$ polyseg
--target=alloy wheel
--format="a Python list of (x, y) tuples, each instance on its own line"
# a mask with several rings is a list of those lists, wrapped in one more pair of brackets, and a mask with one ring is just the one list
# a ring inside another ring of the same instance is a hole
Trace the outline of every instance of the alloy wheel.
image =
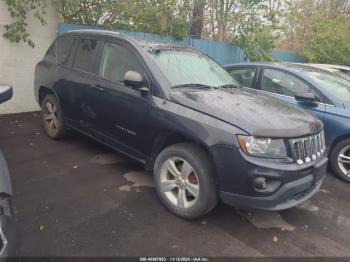
[(173, 157), (166, 160), (163, 165), (161, 169), (160, 178), (160, 190), (172, 204), (180, 208), (189, 208), (195, 204), (198, 199), (200, 192), (199, 182), (198, 177), (194, 169), (189, 162), (181, 158)]
[(341, 149), (338, 156), (338, 165), (341, 171), (344, 175), (345, 176), (350, 177), (350, 145), (348, 145)]
[(48, 101), (45, 104), (43, 115), (45, 122), (48, 128), (49, 128), (53, 131), (57, 130), (59, 127), (59, 120), (57, 114), (57, 109), (55, 105), (52, 102)]

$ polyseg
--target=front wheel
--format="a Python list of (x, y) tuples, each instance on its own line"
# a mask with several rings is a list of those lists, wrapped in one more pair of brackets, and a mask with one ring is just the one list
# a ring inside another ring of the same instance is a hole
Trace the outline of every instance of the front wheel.
[(330, 164), (335, 174), (341, 179), (350, 183), (350, 138), (341, 141), (337, 144), (334, 147), (331, 152), (330, 159)]
[(184, 143), (174, 145), (167, 148), (160, 153), (155, 162), (154, 174), (154, 178), (158, 194), (163, 204), (171, 211), (178, 216), (187, 219), (195, 219), (204, 215), (213, 209), (216, 205), (218, 201), (217, 193), (213, 173), (213, 168), (210, 159), (205, 151), (199, 147), (191, 144)]

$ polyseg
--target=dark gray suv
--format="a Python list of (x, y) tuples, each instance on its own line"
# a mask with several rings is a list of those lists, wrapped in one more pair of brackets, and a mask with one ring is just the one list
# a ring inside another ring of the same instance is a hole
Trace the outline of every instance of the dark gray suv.
[(228, 204), (239, 207), (278, 210), (292, 207), (308, 199), (318, 191), (325, 175), (327, 165), (326, 150), (322, 123), (307, 112), (260, 94), (254, 94), (242, 91), (227, 72), (212, 59), (195, 49), (173, 43), (138, 40), (110, 31), (82, 30), (70, 32), (58, 37), (49, 49), (42, 61), (38, 63), (35, 73), (35, 92), (37, 100), (42, 109), (42, 124), (48, 136), (54, 139), (63, 138), (67, 129), (73, 129), (133, 158), (144, 165), (146, 169), (153, 170), (157, 191), (161, 200), (166, 207), (179, 216), (190, 219), (204, 215), (215, 207), (219, 199)]

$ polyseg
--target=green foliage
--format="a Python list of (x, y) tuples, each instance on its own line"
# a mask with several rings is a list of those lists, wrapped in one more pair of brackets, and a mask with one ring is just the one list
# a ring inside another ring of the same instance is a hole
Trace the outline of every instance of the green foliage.
[(73, 0), (56, 0), (55, 3), (59, 13), (61, 13), (65, 22), (69, 23), (80, 24), (97, 25), (109, 28), (115, 28), (133, 31), (138, 31), (154, 33), (170, 34), (180, 38), (187, 36), (190, 25), (188, 17), (191, 7), (188, 1), (168, 0), (135, 0), (131, 1), (127, 0), (83, 0), (79, 1)]
[(281, 44), (286, 48), (293, 52), (297, 52), (307, 57), (311, 62), (322, 63), (343, 64), (350, 65), (350, 14), (350, 6), (348, 0), (324, 0), (320, 1), (310, 0), (289, 0), (288, 12), (285, 18), (285, 25), (283, 29), (284, 38)]
[(202, 34), (195, 34), (206, 38), (229, 42), (239, 45), (245, 53), (248, 60), (255, 61), (275, 60), (271, 55), (271, 51), (275, 48), (277, 41), (285, 47), (282, 49), (303, 54), (311, 61), (321, 63), (333, 63), (350, 65), (350, 14), (350, 7), (347, 0), (213, 0), (78, 0), (1, 0), (6, 3), (14, 22), (3, 26), (7, 29), (3, 36), (13, 42), (27, 42), (31, 47), (35, 46), (27, 30), (26, 18), (30, 14), (35, 16), (43, 25), (47, 24), (44, 16), (48, 3), (53, 4), (65, 23), (84, 24), (135, 31), (172, 35), (178, 38), (183, 38), (190, 35), (191, 28), (198, 18), (194, 17), (196, 3), (200, 2), (201, 9), (196, 10), (201, 14), (201, 24), (195, 25), (202, 30)]
[(313, 22), (313, 30), (314, 32), (309, 43), (305, 48), (303, 53), (311, 62), (333, 64), (350, 65), (350, 21), (349, 17), (342, 17), (323, 19), (319, 19)]
[(7, 5), (11, 16), (15, 21), (11, 23), (3, 26), (7, 30), (2, 36), (13, 42), (18, 43), (22, 41), (27, 42), (31, 47), (35, 46), (34, 42), (30, 39), (30, 35), (26, 30), (27, 25), (26, 20), (28, 13), (32, 12), (34, 16), (40, 21), (42, 25), (46, 25), (46, 22), (44, 18), (45, 12), (47, 5), (46, 1), (42, 0), (3, 0)]
[(241, 48), (245, 52), (246, 58), (250, 61), (273, 61), (277, 60), (272, 56), (272, 51), (275, 47), (275, 38), (269, 28), (265, 28), (258, 23), (256, 27), (247, 27), (244, 32), (238, 38), (236, 42)]
[(284, 11), (281, 5), (281, 1), (248, 1), (249, 7), (249, 12), (244, 16), (243, 21), (236, 30), (236, 35), (233, 41), (235, 43), (243, 50), (248, 60), (253, 61), (277, 61), (272, 55), (272, 51), (276, 46), (276, 41), (278, 37), (277, 31), (280, 29), (279, 20)]

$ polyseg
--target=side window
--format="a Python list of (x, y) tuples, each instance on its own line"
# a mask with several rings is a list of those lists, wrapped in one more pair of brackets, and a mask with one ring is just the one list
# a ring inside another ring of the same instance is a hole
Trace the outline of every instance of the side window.
[(137, 71), (138, 73), (143, 74), (144, 70), (138, 59), (135, 54), (134, 54), (128, 49), (124, 47), (117, 44), (107, 42), (104, 47), (100, 64), (99, 75), (104, 78), (110, 80), (119, 82), (123, 82), (126, 72), (131, 71)]
[(253, 88), (253, 83), (257, 70), (256, 68), (236, 68), (228, 70), (230, 74), (242, 87)]
[(74, 60), (73, 67), (86, 72), (93, 72), (93, 66), (97, 49), (97, 44), (98, 44), (97, 40), (91, 39), (81, 39), (78, 44)]
[(308, 93), (313, 93), (321, 102), (321, 97), (310, 87), (305, 83), (297, 78), (287, 73), (277, 70), (265, 69), (263, 73), (262, 84), (262, 90), (269, 92), (283, 95), (293, 97), (297, 94)]
[(67, 62), (68, 57), (73, 44), (74, 40), (71, 36), (62, 36), (58, 38), (57, 43), (57, 59), (58, 63), (62, 64), (66, 64)]
[(48, 50), (45, 55), (44, 60), (47, 61), (55, 63), (57, 62), (57, 40), (53, 42), (53, 43)]

